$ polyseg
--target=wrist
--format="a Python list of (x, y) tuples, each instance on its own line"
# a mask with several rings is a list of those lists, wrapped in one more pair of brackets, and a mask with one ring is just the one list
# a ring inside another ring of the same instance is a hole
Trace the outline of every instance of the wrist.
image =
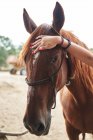
[(68, 49), (71, 45), (71, 41), (68, 39), (66, 39), (62, 37), (61, 38), (62, 42), (61, 40), (61, 45), (64, 50)]
[(56, 38), (56, 43), (59, 44), (61, 44), (62, 40), (61, 36), (56, 36), (55, 40)]
[(63, 49), (64, 47), (65, 49), (68, 44), (68, 40), (64, 38), (62, 39), (64, 40), (62, 45)]

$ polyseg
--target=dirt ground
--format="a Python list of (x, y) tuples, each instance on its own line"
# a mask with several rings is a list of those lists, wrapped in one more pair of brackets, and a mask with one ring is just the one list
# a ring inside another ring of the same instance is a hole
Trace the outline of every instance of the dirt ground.
[[(8, 72), (0, 72), (0, 131), (15, 132), (21, 132), (25, 130), (23, 123), (23, 118), (25, 110), (26, 104), (27, 86), (25, 82), (25, 76), (14, 75), (14, 76), (9, 74)], [(30, 134), (31, 133), (27, 133), (27, 134), (22, 136), (16, 137), (7, 136), (8, 140), (33, 140), (31, 139), (38, 140), (68, 140), (68, 138), (65, 129), (65, 125), (62, 113), (62, 108), (60, 104), (59, 97), (59, 95), (57, 95), (57, 105), (55, 110), (52, 110), (52, 121), (50, 131), (48, 135), (46, 136), (42, 136), (38, 137)], [(86, 140), (92, 140), (93, 138), (91, 135), (87, 135), (86, 138)], [(4, 140), (2, 139), (0, 139), (0, 140)]]

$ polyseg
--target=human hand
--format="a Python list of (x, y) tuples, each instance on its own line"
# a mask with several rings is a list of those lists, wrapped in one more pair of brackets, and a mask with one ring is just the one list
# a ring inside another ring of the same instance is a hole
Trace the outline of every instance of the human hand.
[(43, 35), (38, 36), (36, 39), (37, 39), (34, 43), (30, 44), (32, 45), (31, 48), (33, 49), (33, 53), (35, 53), (39, 51), (40, 50), (51, 49), (55, 47), (56, 45), (61, 43), (62, 42), (62, 38), (59, 36), (49, 36), (45, 35), (47, 36)]

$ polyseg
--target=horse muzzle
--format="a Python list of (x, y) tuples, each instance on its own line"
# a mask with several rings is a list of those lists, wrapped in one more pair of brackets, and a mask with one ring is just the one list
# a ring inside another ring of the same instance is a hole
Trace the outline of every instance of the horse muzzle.
[(33, 121), (33, 123), (29, 123), (26, 119), (23, 120), (24, 124), (24, 126), (28, 129), (30, 133), (38, 136), (45, 135), (47, 135), (48, 134), (51, 122), (51, 119), (52, 118), (48, 119), (46, 125), (44, 122), (40, 121), (40, 120), (34, 123)]

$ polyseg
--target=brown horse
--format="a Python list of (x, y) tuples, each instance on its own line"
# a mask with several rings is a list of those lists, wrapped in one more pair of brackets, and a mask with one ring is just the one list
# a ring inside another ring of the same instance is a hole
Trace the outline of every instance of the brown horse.
[[(84, 137), (85, 132), (86, 133), (92, 133), (93, 131), (93, 68), (90, 67), (79, 60), (75, 58), (70, 54), (63, 50), (61, 46), (59, 45), (55, 46), (55, 48), (50, 50), (39, 51), (38, 53), (34, 54), (32, 53), (31, 44), (35, 41), (37, 36), (42, 35), (51, 35), (53, 36), (61, 34), (64, 38), (67, 38), (74, 42), (78, 44), (82, 47), (86, 47), (86, 45), (70, 32), (61, 29), (64, 23), (64, 18), (65, 20), (63, 9), (59, 3), (57, 1), (53, 14), (53, 21), (52, 26), (45, 24), (40, 25), (42, 26), (37, 27), (35, 23), (33, 21), (29, 16), (25, 9), (24, 10), (24, 15), (23, 13), (25, 28), (26, 26), (27, 31), (31, 34), (28, 40), (24, 46), (20, 54), (20, 63), (23, 59), (25, 61), (26, 67), (27, 76), (26, 81), (28, 85), (27, 106), (26, 112), (24, 118), (24, 124), (27, 129), (33, 134), (38, 135), (36, 136), (44, 135), (48, 134), (50, 126), (51, 120), (51, 110), (56, 104), (56, 95), (59, 90), (61, 90), (61, 101), (63, 109), (64, 119), (65, 117), (66, 128), (69, 139), (70, 140), (79, 140), (79, 134), (82, 133)], [(71, 84), (66, 84), (69, 83)]]

